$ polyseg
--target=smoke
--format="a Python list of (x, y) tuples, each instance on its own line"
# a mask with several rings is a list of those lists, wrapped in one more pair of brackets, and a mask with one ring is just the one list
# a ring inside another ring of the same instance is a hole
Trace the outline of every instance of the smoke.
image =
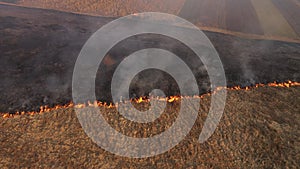
[(250, 62), (249, 61), (249, 57), (248, 59), (247, 54), (243, 53), (240, 56), (242, 60), (241, 61), (241, 66), (244, 78), (247, 81), (245, 82), (250, 84), (245, 84), (245, 86), (251, 85), (255, 84), (255, 76), (251, 68)]

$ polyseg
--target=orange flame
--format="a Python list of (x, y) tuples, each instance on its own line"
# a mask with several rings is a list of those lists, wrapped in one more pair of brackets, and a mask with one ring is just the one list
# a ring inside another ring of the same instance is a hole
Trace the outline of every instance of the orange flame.
[(141, 97), (136, 101), (138, 103), (142, 103), (144, 101), (142, 97)]
[[(1, 114), (3, 118), (12, 118), (19, 115), (32, 115), (45, 113), (53, 111), (60, 109), (75, 108), (84, 108), (88, 106), (95, 107), (104, 107), (110, 109), (115, 108), (119, 105), (118, 104), (117, 102), (114, 106), (111, 102), (108, 106), (108, 104), (104, 102), (94, 101), (93, 103), (89, 102), (86, 104), (78, 104), (74, 105), (72, 102), (68, 104), (64, 105), (58, 105), (52, 108), (51, 108), (47, 106), (42, 106), (40, 107), (40, 111), (36, 112), (33, 111), (29, 112), (23, 112), (25, 111), (19, 112), (14, 113), (16, 114), (4, 113), (0, 113), (0, 116)], [(239, 86), (232, 87), (230, 88), (218, 87), (215, 92), (204, 94), (205, 95), (195, 96), (199, 98), (204, 98), (205, 96), (209, 96), (213, 94), (213, 93), (223, 89), (234, 90), (244, 90), (248, 91), (252, 88), (265, 87), (265, 86), (274, 87), (280, 87), (287, 88), (295, 86), (300, 86), (300, 82), (296, 82), (288, 81), (283, 83), (279, 83), (275, 82), (267, 84), (256, 84), (255, 86), (251, 87), (247, 87), (243, 88)], [(159, 101), (167, 101), (168, 103), (172, 103), (181, 99), (181, 97), (179, 96), (172, 96), (168, 98), (158, 98)], [(137, 102), (135, 103), (140, 103), (145, 102), (150, 100), (145, 98), (141, 97), (139, 99), (133, 100), (131, 100)]]
[(181, 98), (177, 96), (171, 96), (167, 101), (170, 103), (172, 103), (179, 100)]

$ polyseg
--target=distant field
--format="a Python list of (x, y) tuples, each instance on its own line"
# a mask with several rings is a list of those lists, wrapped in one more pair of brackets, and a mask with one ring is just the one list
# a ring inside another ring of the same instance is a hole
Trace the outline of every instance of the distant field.
[(17, 3), (26, 6), (31, 6), (45, 8), (56, 9), (66, 11), (94, 14), (98, 15), (121, 16), (139, 12), (163, 12), (173, 14), (177, 14), (181, 8), (185, 0), (108, 0), (110, 1), (104, 0), (46, 0), (48, 1), (42, 0), (21, 0)]
[(225, 9), (226, 13), (226, 18), (225, 16), (226, 22), (226, 29), (234, 31), (246, 33), (257, 34), (261, 35), (264, 34), (264, 33), (259, 20), (257, 16), (256, 12), (252, 5), (250, 0), (227, 0), (226, 3)]
[(182, 17), (201, 27), (216, 29), (222, 29), (226, 32), (237, 32), (238, 34), (243, 33), (255, 35), (262, 35), (266, 38), (272, 38), (279, 39), (284, 38), (295, 39), (299, 39), (300, 25), (300, 5), (299, 1), (295, 0), (263, 0), (265, 1), (257, 0), (187, 0), (179, 14)]
[[(261, 24), (267, 36), (272, 36), (276, 35), (288, 37), (292, 38), (297, 37), (297, 35), (286, 19), (287, 18), (291, 17), (292, 15), (287, 16), (289, 17), (284, 18), (284, 17), (278, 9), (272, 2), (272, 0), (263, 0), (265, 1), (257, 0), (252, 0), (252, 3), (255, 9)], [(284, 10), (288, 12), (289, 9)]]
[(0, 2), (12, 3), (16, 3), (20, 0), (0, 0)]
[(203, 0), (200, 2), (196, 2), (199, 0), (187, 0), (179, 14), (180, 16), (185, 18), (194, 23), (198, 24), (202, 26), (217, 27), (226, 29), (225, 16), (225, 11), (223, 10), (225, 7), (225, 0), (221, 0), (217, 2), (215, 1), (207, 0)]
[[(300, 35), (300, 18), (299, 20), (300, 12), (300, 8), (299, 10), (300, 4), (300, 0), (287, 0), (283, 2), (282, 0), (272, 0), (272, 1), (274, 4), (282, 14), (287, 20), (292, 27), (298, 35), (299, 37)], [(294, 4), (296, 3), (297, 5)]]
[(76, 13), (101, 16), (122, 16), (134, 13), (145, 12), (160, 12), (174, 14), (184, 18), (206, 30), (217, 30), (224, 33), (230, 32), (232, 35), (255, 39), (266, 39), (299, 42), (300, 38), (300, 8), (300, 0), (242, 0), (109, 0), (111, 1), (103, 0), (0, 0), (0, 2), (12, 3), (18, 5), (23, 6), (57, 10)]
[(232, 31), (247, 33), (262, 35), (263, 31), (261, 27), (255, 11), (252, 6), (250, 0), (243, 1), (237, 0), (228, 0), (230, 1), (222, 0), (214, 0), (216, 1), (208, 0), (187, 0), (180, 13), (178, 14), (182, 17), (189, 20), (198, 25), (208, 27), (212, 27), (219, 28), (227, 30)]

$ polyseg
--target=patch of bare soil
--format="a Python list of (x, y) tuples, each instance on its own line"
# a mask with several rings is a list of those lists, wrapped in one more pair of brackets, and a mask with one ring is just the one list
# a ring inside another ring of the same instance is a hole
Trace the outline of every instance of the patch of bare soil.
[[(117, 156), (103, 150), (90, 140), (81, 127), (72, 108), (59, 110), (47, 113), (30, 116), (24, 115), (6, 119), (0, 118), (0, 148), (0, 168), (30, 167), (37, 168), (62, 168), (67, 166), (73, 168), (179, 168), (258, 168), (299, 168), (300, 139), (300, 104), (300, 87), (287, 88), (265, 87), (247, 90), (229, 90), (225, 112), (217, 129), (213, 135), (207, 142), (200, 144), (197, 140), (209, 109), (210, 96), (206, 96), (201, 101), (201, 106), (197, 120), (190, 134), (177, 146), (165, 153), (154, 157), (141, 159), (133, 159)], [(120, 119), (117, 112), (113, 109), (103, 109), (103, 113), (111, 126), (120, 132), (133, 137), (149, 136), (162, 131), (169, 126), (177, 113), (171, 113), (167, 116), (163, 115), (159, 118), (165, 122), (163, 126), (153, 125), (151, 129), (139, 128), (131, 122), (116, 124)], [(171, 110), (177, 110), (179, 106), (175, 103), (166, 109), (167, 113)]]

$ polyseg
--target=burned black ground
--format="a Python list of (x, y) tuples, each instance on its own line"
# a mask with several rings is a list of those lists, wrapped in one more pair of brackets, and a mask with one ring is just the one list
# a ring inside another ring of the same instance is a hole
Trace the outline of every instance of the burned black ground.
[[(79, 53), (84, 44), (95, 31), (116, 18), (96, 17), (46, 10), (0, 5), (0, 54), (1, 59), (0, 68), (0, 112), (10, 112), (36, 110), (42, 105), (54, 105), (67, 103), (72, 100), (71, 93), (72, 72)], [(228, 86), (250, 86), (257, 83), (266, 83), (276, 81), (280, 82), (289, 80), (300, 81), (300, 44), (276, 41), (244, 39), (228, 35), (210, 32), (205, 32), (217, 50), (223, 63), (227, 78)], [(107, 55), (107, 59), (102, 63), (103, 67), (99, 69), (96, 81), (96, 91), (98, 99), (104, 101), (110, 101), (110, 80), (117, 65), (129, 54), (140, 49), (151, 47), (163, 48), (173, 52), (186, 61), (193, 71), (199, 83), (200, 93), (208, 92), (210, 86), (206, 72), (199, 60), (195, 60), (192, 52), (181, 43), (173, 39), (157, 35), (141, 35), (126, 39), (114, 47)], [(132, 83), (131, 97), (147, 94), (152, 87), (161, 87), (169, 96), (178, 94), (177, 86), (168, 75), (156, 77), (157, 82), (140, 91), (145, 86), (137, 86), (145, 83)], [(141, 74), (139, 79), (146, 81), (163, 73), (159, 72), (150, 74)]]

